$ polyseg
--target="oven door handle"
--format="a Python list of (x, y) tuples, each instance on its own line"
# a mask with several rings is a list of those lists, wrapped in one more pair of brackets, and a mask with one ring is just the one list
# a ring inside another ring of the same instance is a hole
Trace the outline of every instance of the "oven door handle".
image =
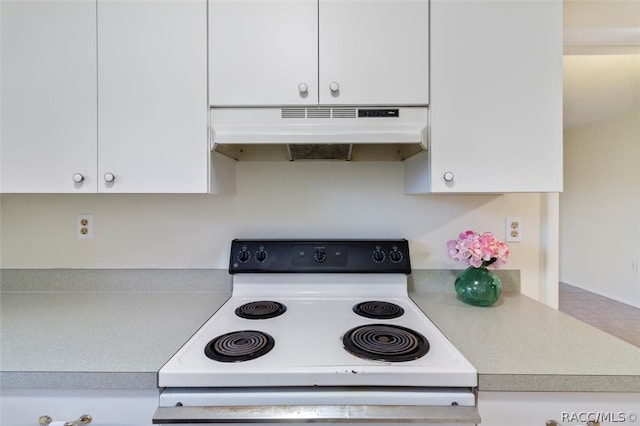
[(170, 425), (188, 425), (192, 424), (205, 425), (248, 423), (372, 423), (416, 423), (427, 424), (436, 423), (475, 424), (481, 422), (477, 407), (469, 406), (423, 406), (347, 405), (301, 405), (259, 406), (252, 406), (193, 406), (159, 407), (153, 417), (153, 424)]

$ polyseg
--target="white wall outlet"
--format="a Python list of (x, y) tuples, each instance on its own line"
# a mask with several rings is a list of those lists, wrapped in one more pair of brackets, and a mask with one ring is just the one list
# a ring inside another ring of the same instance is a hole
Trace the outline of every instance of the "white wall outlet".
[(523, 232), (522, 222), (522, 217), (506, 217), (505, 226), (505, 242), (522, 242)]
[(91, 214), (81, 214), (77, 216), (76, 226), (77, 230), (77, 239), (93, 239), (93, 224), (94, 226), (93, 217)]

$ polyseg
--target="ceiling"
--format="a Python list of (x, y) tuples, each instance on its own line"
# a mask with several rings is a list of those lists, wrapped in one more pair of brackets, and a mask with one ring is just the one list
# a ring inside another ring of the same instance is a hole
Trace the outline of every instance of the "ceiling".
[(640, 109), (640, 0), (564, 0), (564, 52), (564, 126), (565, 130), (609, 118), (634, 109)]

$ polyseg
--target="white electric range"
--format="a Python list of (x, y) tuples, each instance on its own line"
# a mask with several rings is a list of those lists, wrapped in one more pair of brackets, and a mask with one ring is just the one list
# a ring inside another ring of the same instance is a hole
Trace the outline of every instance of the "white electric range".
[(407, 275), (411, 272), (408, 242), (404, 240), (233, 240), (229, 271), (234, 275), (232, 296), (159, 371), (159, 385), (163, 390), (153, 423), (168, 424), (334, 423), (364, 422), (381, 424), (420, 423), (475, 424), (478, 420), (474, 390), (477, 385), (477, 372), (407, 295)]

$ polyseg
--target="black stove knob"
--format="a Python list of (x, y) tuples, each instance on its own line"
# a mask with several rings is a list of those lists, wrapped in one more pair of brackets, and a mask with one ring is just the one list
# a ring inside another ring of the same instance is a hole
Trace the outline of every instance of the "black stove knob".
[(245, 248), (243, 248), (238, 254), (238, 260), (243, 263), (248, 261), (250, 257), (250, 252)]
[(255, 257), (258, 262), (264, 262), (267, 258), (268, 254), (266, 250), (263, 249), (265, 248), (260, 248), (256, 253)]
[(326, 252), (324, 248), (316, 248), (316, 249), (313, 256), (315, 262), (320, 263), (324, 262), (326, 260), (327, 256)]
[(402, 261), (403, 257), (403, 255), (401, 251), (396, 247), (394, 247), (389, 254), (390, 260), (395, 263), (398, 263)]
[(374, 262), (378, 263), (382, 263), (385, 259), (385, 253), (378, 247), (377, 247), (372, 254), (372, 259), (373, 257)]

